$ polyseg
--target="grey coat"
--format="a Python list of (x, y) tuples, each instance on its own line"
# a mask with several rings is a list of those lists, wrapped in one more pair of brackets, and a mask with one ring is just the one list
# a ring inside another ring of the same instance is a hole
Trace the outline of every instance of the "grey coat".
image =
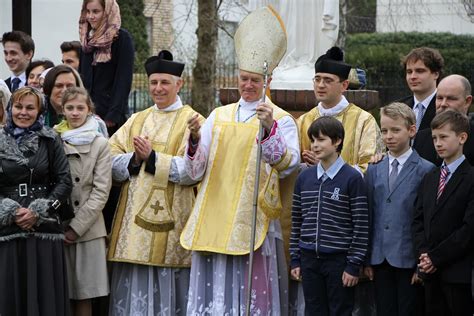
[(101, 136), (97, 136), (91, 144), (81, 145), (74, 146), (64, 142), (64, 147), (70, 166), (73, 185), (71, 200), (75, 216), (68, 225), (79, 235), (77, 242), (88, 241), (97, 238), (106, 236), (106, 231), (102, 211), (107, 201), (112, 181), (112, 166), (110, 152), (107, 139)]
[(435, 165), (420, 157), (415, 149), (405, 163), (396, 179), (393, 190), (389, 191), (389, 159), (387, 155), (379, 164), (369, 165), (365, 178), (368, 190), (370, 229), (369, 265), (375, 265), (380, 264), (386, 259), (390, 265), (399, 268), (414, 268), (416, 264), (416, 258), (411, 227), (414, 216), (414, 209), (418, 188), (425, 174), (433, 169)]

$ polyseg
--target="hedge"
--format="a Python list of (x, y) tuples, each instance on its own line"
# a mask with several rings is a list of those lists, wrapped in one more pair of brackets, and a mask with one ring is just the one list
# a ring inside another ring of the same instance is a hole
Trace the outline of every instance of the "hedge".
[(456, 35), (449, 33), (439, 33), (399, 32), (397, 33), (383, 33), (357, 34), (349, 35), (345, 46), (346, 61), (352, 65), (365, 69), (367, 73), (367, 88), (379, 91), (382, 105), (399, 98), (410, 93), (406, 85), (404, 72), (399, 60), (412, 49), (416, 47), (426, 46), (438, 49), (441, 53), (445, 61), (444, 75), (456, 73), (465, 76), (473, 85), (474, 79), (474, 35)]
[(133, 38), (135, 50), (134, 73), (144, 73), (144, 63), (149, 56), (149, 52), (150, 50), (147, 38), (146, 25), (146, 19), (143, 13), (144, 7), (143, 0), (117, 0), (120, 7), (122, 22), (122, 27), (128, 30)]

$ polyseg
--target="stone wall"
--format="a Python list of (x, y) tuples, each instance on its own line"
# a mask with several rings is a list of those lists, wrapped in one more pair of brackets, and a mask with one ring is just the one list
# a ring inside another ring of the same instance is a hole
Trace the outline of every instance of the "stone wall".
[[(298, 117), (302, 114), (312, 109), (317, 103), (313, 90), (271, 90), (270, 94), (273, 102), (285, 110), (291, 113), (294, 117)], [(348, 90), (343, 93), (349, 101), (357, 105), (367, 111), (380, 107), (378, 91), (368, 90)], [(221, 104), (227, 104), (239, 101), (240, 96), (236, 88), (221, 88), (219, 96)]]

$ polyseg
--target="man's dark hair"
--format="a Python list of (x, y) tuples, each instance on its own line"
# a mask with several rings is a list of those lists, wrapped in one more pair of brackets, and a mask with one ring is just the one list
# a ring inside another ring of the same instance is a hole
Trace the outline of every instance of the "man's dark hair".
[(431, 123), (431, 128), (432, 130), (440, 128), (447, 124), (449, 124), (450, 129), (458, 135), (463, 132), (467, 133), (469, 136), (470, 130), (469, 118), (465, 115), (455, 110), (448, 109), (448, 110), (442, 112), (436, 115), (433, 119)]
[(444, 67), (444, 60), (442, 56), (438, 50), (433, 48), (425, 47), (420, 47), (412, 49), (406, 56), (404, 56), (401, 60), (402, 65), (405, 70), (408, 62), (415, 62), (421, 60), (428, 69), (432, 72), (438, 72), (439, 76), (437, 82), (438, 84), (441, 79), (443, 67)]
[(80, 57), (81, 53), (81, 43), (78, 41), (64, 41), (60, 46), (61, 52), (63, 53), (71, 51), (75, 51), (76, 53), (78, 58)]
[(44, 81), (43, 86), (43, 91), (46, 96), (50, 96), (53, 88), (55, 84), (56, 79), (60, 74), (69, 73), (73, 74), (76, 80), (76, 85), (77, 87), (81, 86), (81, 80), (77, 73), (74, 69), (69, 66), (61, 64), (60, 64), (51, 69), (47, 74)]
[(39, 66), (43, 66), (44, 70), (54, 67), (54, 63), (52, 61), (48, 60), (35, 60), (29, 64), (25, 71), (26, 79), (28, 80), (29, 75), (31, 71), (35, 68)]
[(20, 31), (10, 31), (12, 32), (7, 32), (3, 34), (2, 39), (2, 43), (4, 46), (6, 42), (15, 42), (19, 44), (23, 53), (26, 54), (30, 52), (34, 53), (35, 49), (35, 45), (33, 40), (32, 40), (31, 36), (24, 32)]
[(307, 134), (310, 139), (316, 138), (322, 135), (329, 137), (332, 141), (333, 145), (337, 140), (341, 140), (341, 142), (337, 149), (338, 152), (341, 152), (343, 148), (344, 136), (344, 128), (341, 122), (335, 118), (330, 116), (322, 116), (314, 121), (310, 126), (307, 132)]

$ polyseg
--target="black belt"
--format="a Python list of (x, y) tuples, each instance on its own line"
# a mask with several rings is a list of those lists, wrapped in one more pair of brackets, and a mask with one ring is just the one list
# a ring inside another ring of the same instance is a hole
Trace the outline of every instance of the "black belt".
[(30, 194), (49, 192), (50, 188), (50, 186), (45, 184), (34, 184), (30, 185), (26, 183), (21, 183), (16, 186), (0, 187), (0, 193), (4, 194), (5, 195), (13, 194), (22, 197), (28, 196)]

